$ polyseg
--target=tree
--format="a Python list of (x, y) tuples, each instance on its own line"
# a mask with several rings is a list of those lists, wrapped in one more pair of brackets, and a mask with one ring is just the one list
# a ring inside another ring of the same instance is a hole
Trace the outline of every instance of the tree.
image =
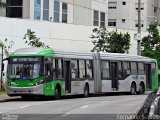
[(128, 32), (124, 34), (121, 34), (123, 33), (116, 31), (118, 30), (111, 31), (113, 32), (108, 32), (106, 28), (107, 27), (102, 27), (98, 28), (94, 28), (93, 30), (93, 34), (91, 34), (91, 38), (93, 39), (92, 44), (93, 42), (94, 47), (92, 51), (99, 51), (97, 52), (101, 51), (113, 53), (128, 53), (128, 51), (130, 47), (130, 34)]
[(157, 59), (159, 67), (160, 65), (160, 53), (159, 55), (160, 51), (160, 36), (159, 32), (158, 25), (157, 23), (152, 23), (148, 26), (150, 27), (148, 29), (147, 27), (148, 35), (142, 38), (142, 45), (144, 49), (141, 51), (143, 57), (144, 56), (152, 58)]
[(26, 40), (25, 43), (33, 47), (42, 47), (49, 48), (49, 45), (47, 45), (39, 40), (41, 39), (39, 37), (38, 39), (34, 31), (31, 31), (31, 29), (27, 29), (27, 33), (25, 34), (23, 39)]
[(3, 0), (0, 0), (0, 9), (8, 7), (7, 6), (7, 4), (3, 2), (1, 1)]

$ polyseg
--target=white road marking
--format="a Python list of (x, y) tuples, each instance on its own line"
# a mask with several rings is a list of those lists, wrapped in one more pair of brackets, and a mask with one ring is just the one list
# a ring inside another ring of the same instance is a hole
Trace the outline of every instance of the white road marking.
[(32, 105), (27, 105), (20, 107), (20, 109), (22, 109), (30, 106)]
[(80, 107), (83, 109), (83, 108), (87, 108), (89, 106), (88, 105)]
[(106, 103), (108, 101), (103, 101), (100, 103)]
[(61, 116), (65, 116), (64, 117), (70, 114), (72, 114), (68, 112), (66, 113)]

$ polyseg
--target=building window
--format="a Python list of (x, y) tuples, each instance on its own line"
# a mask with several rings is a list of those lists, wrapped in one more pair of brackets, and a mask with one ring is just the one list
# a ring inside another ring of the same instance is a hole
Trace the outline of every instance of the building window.
[(100, 26), (105, 26), (105, 13), (101, 12), (100, 15)]
[(108, 22), (108, 26), (116, 26), (116, 19), (109, 19)]
[(126, 5), (126, 2), (124, 1), (123, 0), (122, 5)]
[(34, 19), (40, 20), (40, 14), (41, 8), (40, 10), (41, 6), (40, 8), (41, 4), (40, 6), (40, 0), (34, 0)]
[(66, 3), (62, 3), (62, 23), (67, 23), (67, 16), (68, 8)]
[(124, 19), (122, 19), (122, 23), (125, 23), (126, 20)]
[[(144, 3), (141, 3), (141, 10), (144, 10)], [(135, 9), (138, 10), (138, 3), (135, 4)]]
[(43, 20), (49, 20), (49, 0), (43, 0)]
[(7, 17), (18, 18), (22, 18), (22, 14), (23, 4), (23, 0), (8, 0), (6, 1), (8, 6), (6, 11), (6, 15)]
[[(135, 27), (138, 27), (138, 20), (135, 20)], [(141, 23), (141, 27), (144, 27), (144, 21), (142, 19)]]
[(108, 2), (108, 9), (116, 9), (117, 7), (117, 2)]
[(94, 16), (93, 25), (95, 26), (99, 26), (99, 12), (95, 10), (94, 11)]
[(59, 18), (60, 10), (60, 2), (58, 0), (54, 0), (54, 22), (59, 22)]

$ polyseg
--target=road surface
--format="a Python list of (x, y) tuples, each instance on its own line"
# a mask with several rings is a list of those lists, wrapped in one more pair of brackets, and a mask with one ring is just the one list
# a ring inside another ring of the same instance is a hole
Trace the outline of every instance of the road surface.
[(27, 101), (23, 101), (20, 99), (13, 99), (9, 101), (5, 101), (0, 103), (0, 114), (2, 114), (0, 118), (0, 119), (5, 120), (7, 120), (4, 118), (9, 118), (9, 117), (16, 120), (88, 120), (113, 120), (117, 119), (122, 120), (127, 117), (124, 115), (132, 115), (136, 114), (141, 107), (142, 107), (143, 103), (147, 97), (147, 95), (115, 95), (113, 96), (103, 96), (84, 98), (76, 98), (57, 100), (48, 100), (44, 99)]

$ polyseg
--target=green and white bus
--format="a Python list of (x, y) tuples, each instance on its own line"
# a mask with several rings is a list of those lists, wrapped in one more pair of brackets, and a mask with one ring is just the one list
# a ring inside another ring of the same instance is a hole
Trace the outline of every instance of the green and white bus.
[(155, 59), (139, 56), (127, 54), (109, 53), (101, 53), (93, 52), (83, 53), (79, 52), (57, 51), (50, 48), (22, 48), (24, 49), (19, 49), (9, 55), (8, 61), (8, 65), (6, 78), (6, 91), (9, 96), (21, 96), (26, 99), (30, 95), (36, 95), (53, 96), (58, 100), (61, 96), (82, 94), (86, 97), (90, 94), (97, 94), (111, 92), (129, 92), (132, 94), (139, 93), (143, 94), (147, 88), (153, 90), (158, 89), (158, 71), (157, 62)]

